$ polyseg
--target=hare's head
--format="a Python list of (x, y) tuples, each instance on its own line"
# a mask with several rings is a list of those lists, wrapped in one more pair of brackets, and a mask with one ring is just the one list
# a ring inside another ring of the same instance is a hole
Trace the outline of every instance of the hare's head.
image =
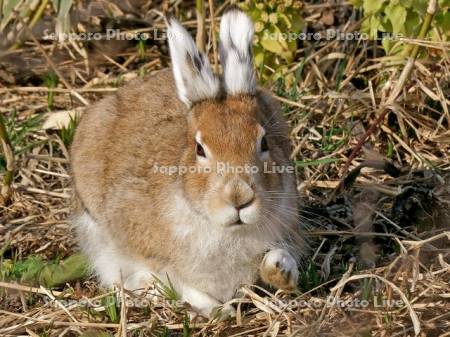
[[(173, 71), (178, 97), (188, 107), (187, 118), (188, 122), (187, 145), (181, 164), (190, 167), (183, 177), (184, 191), (196, 210), (213, 223), (224, 227), (239, 228), (269, 224), (283, 226), (282, 215), (287, 214), (286, 207), (292, 207), (288, 212), (294, 213), (293, 175), (282, 171), (289, 170), (287, 154), (280, 141), (288, 134), (280, 134), (280, 130), (285, 131), (282, 126), (274, 125), (281, 121), (273, 116), (279, 112), (270, 107), (266, 94), (257, 89), (252, 57), (253, 23), (242, 11), (234, 9), (224, 14), (220, 27), (220, 56), (223, 74), (220, 78), (213, 73), (207, 57), (199, 51), (189, 33), (174, 19), (168, 19), (168, 33)], [(273, 172), (276, 165), (278, 172)]]

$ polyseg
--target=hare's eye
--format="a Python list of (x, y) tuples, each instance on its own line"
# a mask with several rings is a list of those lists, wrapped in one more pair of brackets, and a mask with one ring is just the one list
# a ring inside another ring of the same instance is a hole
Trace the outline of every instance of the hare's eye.
[(197, 142), (196, 141), (196, 146), (195, 148), (197, 156), (204, 157), (206, 157), (205, 151), (203, 147)]
[(261, 142), (261, 152), (265, 152), (269, 151), (269, 149), (266, 137), (264, 137), (266, 136), (262, 137)]

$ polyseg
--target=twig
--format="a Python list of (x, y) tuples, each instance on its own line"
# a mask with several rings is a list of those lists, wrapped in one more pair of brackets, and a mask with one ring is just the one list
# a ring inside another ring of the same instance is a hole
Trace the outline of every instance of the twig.
[[(384, 104), (381, 105), (378, 111), (378, 116), (375, 121), (360, 139), (352, 151), (347, 161), (342, 170), (342, 176), (345, 177), (352, 162), (361, 149), (366, 140), (375, 130), (384, 119), (390, 110), (389, 108), (396, 100), (403, 88), (411, 72), (418, 54), (420, 46), (419, 45), (415, 45), (405, 65), (397, 83)], [(437, 9), (437, 0), (430, 0), (428, 6), (426, 15), (424, 19), (417, 39), (423, 39), (428, 32), (433, 17)], [(342, 179), (340, 185), (344, 182)]]
[(48, 0), (43, 0), (40, 4), (38, 8), (34, 14), (31, 20), (29, 27), (32, 28), (34, 27), (42, 16), (43, 13), (48, 3)]
[(274, 95), (273, 97), (277, 100), (283, 103), (300, 108), (310, 111), (312, 111), (318, 114), (323, 114), (323, 111), (319, 109), (313, 108), (302, 103), (290, 100), (280, 96)]
[(421, 325), (417, 315), (412, 306), (410, 302), (406, 296), (399, 287), (392, 282), (381, 276), (372, 274), (363, 274), (361, 275), (357, 275), (351, 276), (347, 278), (343, 278), (336, 286), (331, 289), (332, 293), (338, 291), (344, 288), (347, 283), (356, 280), (366, 279), (368, 278), (377, 279), (389, 286), (393, 290), (400, 296), (403, 302), (404, 306), (408, 309), (413, 326), (414, 331), (416, 337), (420, 333), (421, 329)]
[(214, 68), (214, 72), (217, 73), (218, 71), (218, 59), (216, 35), (215, 28), (216, 28), (215, 21), (215, 17), (214, 4), (213, 0), (209, 0), (209, 7), (211, 23), (211, 27), (212, 43), (213, 48)]
[[(26, 315), (22, 315), (21, 318), (29, 320), (26, 322), (0, 329), (0, 334), (2, 337), (5, 332), (13, 331), (18, 328), (22, 328), (26, 326), (34, 324), (32, 317)], [(33, 318), (36, 319), (42, 320), (51, 319), (63, 313), (63, 310), (58, 310)], [(97, 296), (92, 298), (84, 299), (91, 301), (95, 301), (103, 298), (115, 293), (115, 291), (109, 292)], [(80, 307), (83, 301), (79, 301), (74, 304), (67, 307), (67, 310), (73, 310)], [(59, 292), (54, 291), (52, 292), (55, 296), (59, 296), (63, 294)], [(40, 290), (38, 288), (33, 288)]]
[(197, 26), (196, 43), (199, 50), (203, 52), (205, 52), (206, 48), (205, 47), (205, 40), (206, 42), (205, 35), (205, 15), (204, 4), (203, 0), (196, 0), (196, 6)]
[(83, 92), (114, 92), (118, 90), (118, 88), (107, 88), (109, 87), (101, 88), (87, 88), (69, 89), (59, 88), (37, 87), (13, 87), (11, 88), (0, 88), (0, 93), (17, 92), (44, 92), (44, 93), (51, 92), (62, 93)]
[(63, 164), (67, 164), (70, 162), (69, 160), (65, 158), (53, 157), (45, 155), (42, 155), (28, 154), (26, 157), (30, 159), (35, 159), (41, 161), (46, 161), (59, 163)]
[(43, 48), (42, 46), (36, 38), (28, 25), (24, 22), (22, 18), (18, 15), (19, 20), (21, 21), (25, 28), (27, 32), (30, 36), (32, 40), (36, 45), (44, 57), (48, 64), (53, 70), (57, 75), (66, 88), (69, 89), (71, 94), (77, 98), (80, 102), (86, 106), (88, 106), (89, 102), (85, 99), (77, 92), (73, 89), (71, 85), (67, 82), (54, 63)]
[(5, 205), (8, 201), (10, 197), (11, 193), (11, 185), (13, 181), (14, 173), (14, 156), (12, 146), (8, 136), (4, 120), (1, 114), (0, 117), (0, 139), (2, 147), (6, 162), (6, 171), (0, 193), (1, 193), (1, 197), (0, 204)]
[(72, 320), (73, 321), (78, 323), (77, 319), (73, 316), (67, 308), (57, 299), (56, 298), (52, 293), (42, 286), (39, 288), (53, 301), (69, 316)]
[(116, 328), (120, 325), (116, 323), (102, 323), (80, 322), (70, 322), (58, 321), (48, 320), (37, 318), (29, 317), (23, 314), (15, 313), (0, 309), (0, 313), (6, 315), (12, 316), (24, 319), (33, 322), (37, 324), (44, 324), (54, 326), (60, 326), (81, 327), (104, 328)]
[[(40, 288), (11, 283), (3, 282), (0, 281), (0, 288), (10, 289), (19, 291), (26, 292), (36, 293), (44, 295), (48, 295), (47, 293)], [(54, 291), (52, 292), (54, 296), (59, 296), (63, 293), (58, 291)]]
[(332, 307), (340, 296), (343, 290), (343, 286), (339, 287), (337, 286), (341, 284), (345, 284), (351, 275), (353, 271), (354, 266), (354, 262), (350, 262), (349, 266), (347, 270), (342, 276), (341, 280), (337, 283), (339, 284), (333, 288), (332, 287), (330, 294), (328, 295), (327, 302), (331, 305), (326, 305), (323, 307), (319, 317), (317, 321), (316, 326), (317, 330), (314, 332), (318, 333), (320, 331), (321, 325), (322, 325), (326, 314), (329, 313)]
[(123, 280), (123, 276), (121, 271), (120, 276), (120, 292), (121, 300), (120, 321), (120, 326), (118, 330), (117, 336), (127, 337), (127, 311), (125, 294)]
[(450, 239), (450, 231), (446, 231), (432, 237), (419, 241), (415, 241), (403, 240), (403, 243), (415, 249), (423, 246), (431, 242), (442, 239), (447, 238), (449, 241)]
[(30, 187), (24, 187), (23, 189), (28, 192), (42, 194), (56, 197), (65, 199), (69, 199), (72, 197), (68, 194), (64, 193), (60, 193), (51, 191), (47, 191), (42, 189)]

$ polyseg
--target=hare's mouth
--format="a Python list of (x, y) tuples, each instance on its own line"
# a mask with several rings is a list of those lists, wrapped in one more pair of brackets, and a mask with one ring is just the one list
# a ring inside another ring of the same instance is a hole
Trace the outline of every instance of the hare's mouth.
[(245, 223), (240, 219), (236, 221), (237, 222), (232, 223), (229, 225), (230, 227), (241, 226), (246, 225), (246, 223)]

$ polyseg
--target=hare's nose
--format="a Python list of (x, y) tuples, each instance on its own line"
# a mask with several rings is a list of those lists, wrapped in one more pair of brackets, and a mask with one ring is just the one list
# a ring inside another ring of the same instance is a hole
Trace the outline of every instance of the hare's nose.
[(233, 181), (229, 182), (225, 188), (226, 196), (231, 205), (233, 205), (238, 211), (242, 209), (251, 205), (255, 199), (255, 195), (254, 191), (250, 185), (244, 181), (240, 179), (234, 179)]
[(235, 207), (238, 211), (247, 207), (251, 205), (253, 202), (255, 198), (254, 199), (254, 195), (253, 193), (253, 197), (248, 201), (244, 203), (237, 205), (236, 204), (234, 205)]

